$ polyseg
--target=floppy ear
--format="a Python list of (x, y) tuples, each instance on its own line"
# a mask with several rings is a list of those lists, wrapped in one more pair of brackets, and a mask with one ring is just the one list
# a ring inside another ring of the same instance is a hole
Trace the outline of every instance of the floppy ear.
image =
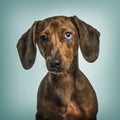
[(73, 21), (77, 29), (79, 34), (80, 40), (79, 42), (82, 53), (82, 54), (87, 61), (89, 62), (93, 62), (97, 59), (99, 52), (99, 38), (100, 34), (96, 29), (82, 21), (78, 18), (75, 16), (73, 16)]
[(23, 34), (21, 38), (19, 40), (17, 44), (17, 47), (21, 62), (24, 68), (27, 69), (31, 68), (34, 63), (36, 55), (36, 51), (35, 38), (36, 30), (37, 22), (35, 22), (29, 30)]

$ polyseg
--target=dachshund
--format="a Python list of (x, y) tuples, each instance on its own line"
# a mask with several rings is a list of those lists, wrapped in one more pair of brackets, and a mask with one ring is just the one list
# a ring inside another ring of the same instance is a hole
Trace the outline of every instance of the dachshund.
[(39, 21), (35, 21), (34, 23), (28, 31), (24, 33), (18, 42), (17, 47), (20, 59), (22, 64), (25, 69), (29, 69), (33, 66), (36, 56), (36, 46), (38, 46), (40, 53), (44, 57), (48, 71), (48, 72), (41, 82), (38, 90), (37, 99), (37, 107), (36, 120), (97, 120), (98, 104), (96, 94), (93, 88), (88, 80), (84, 74), (80, 71), (78, 63), (78, 48), (80, 47), (83, 57), (89, 62), (94, 62), (98, 58), (99, 52), (99, 41), (100, 33), (94, 28), (81, 20), (76, 16), (69, 17), (63, 16), (55, 16)]

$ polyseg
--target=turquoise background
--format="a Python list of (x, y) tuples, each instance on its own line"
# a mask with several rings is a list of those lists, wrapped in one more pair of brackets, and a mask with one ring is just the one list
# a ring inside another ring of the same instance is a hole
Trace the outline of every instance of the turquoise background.
[(119, 0), (67, 0), (46, 0), (0, 0), (0, 120), (35, 120), (36, 106), (37, 91), (40, 81), (47, 72), (44, 60), (38, 52), (35, 64), (30, 70), (24, 70), (21, 65), (17, 51), (16, 46), (17, 43), (22, 34), (32, 25), (35, 20), (41, 20), (50, 16), (63, 15), (69, 16), (76, 15), (85, 22), (90, 24), (99, 30), (101, 34), (100, 41), (100, 53), (99, 57), (97, 61), (93, 63), (89, 63), (80, 55), (79, 60), (80, 68), (89, 79), (95, 90), (97, 94), (98, 98), (99, 105), (98, 120), (120, 120), (120, 88), (119, 90), (120, 82), (120, 54), (119, 50), (120, 42), (120, 4)]

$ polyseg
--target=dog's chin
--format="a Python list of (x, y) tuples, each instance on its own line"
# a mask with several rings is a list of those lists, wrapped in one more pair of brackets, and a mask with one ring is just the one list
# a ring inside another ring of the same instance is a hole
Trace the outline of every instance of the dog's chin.
[(62, 69), (48, 69), (49, 73), (54, 74), (63, 74), (64, 72), (64, 70)]
[(56, 71), (58, 72), (54, 71), (49, 71), (49, 73), (57, 75), (63, 74), (65, 72), (59, 71), (61, 72)]

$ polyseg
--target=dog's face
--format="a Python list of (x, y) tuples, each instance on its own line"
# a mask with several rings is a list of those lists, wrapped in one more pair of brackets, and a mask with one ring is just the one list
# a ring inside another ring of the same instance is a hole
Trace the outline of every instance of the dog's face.
[(74, 57), (77, 53), (78, 45), (78, 34), (77, 30), (72, 22), (70, 18), (64, 17), (53, 17), (55, 18), (50, 18), (45, 20), (38, 23), (38, 26), (36, 38), (36, 42), (40, 51), (44, 58), (45, 58), (47, 67), (49, 72), (61, 72), (68, 71), (72, 63)]
[(87, 61), (92, 62), (98, 57), (99, 47), (99, 32), (95, 29), (89, 25), (80, 20), (76, 17), (72, 17), (56, 16), (58, 17), (53, 17), (40, 21), (35, 22), (29, 30), (23, 35), (19, 41), (17, 46), (20, 57), (22, 63), (24, 68), (28, 69), (32, 66), (35, 60), (36, 52), (36, 43), (43, 57), (45, 58), (47, 67), (49, 72), (53, 72), (55, 73), (68, 71), (70, 68), (75, 56), (78, 54), (78, 45), (80, 45), (81, 50), (84, 57)]

